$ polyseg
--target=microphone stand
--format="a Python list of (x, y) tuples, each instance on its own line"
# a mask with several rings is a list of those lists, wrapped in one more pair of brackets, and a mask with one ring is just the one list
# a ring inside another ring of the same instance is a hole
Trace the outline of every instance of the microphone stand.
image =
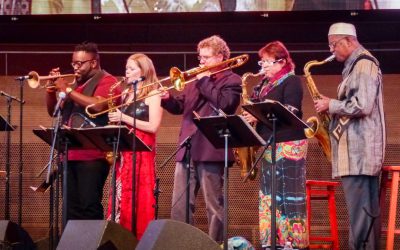
[(158, 212), (159, 206), (158, 207), (159, 198), (159, 194), (161, 193), (161, 189), (160, 191), (159, 186), (160, 178), (156, 178), (155, 188), (154, 189), (155, 205), (153, 206), (155, 210), (155, 220), (159, 219), (158, 218)]
[(133, 118), (133, 126), (132, 133), (133, 131), (132, 152), (132, 205), (132, 215), (131, 226), (131, 230), (134, 236), (136, 236), (136, 158), (137, 160), (136, 153), (136, 114), (137, 102), (136, 104), (137, 98), (137, 83), (139, 82), (134, 82), (133, 85), (133, 103), (134, 107)]
[[(185, 221), (188, 225), (189, 223), (189, 217), (190, 197), (190, 168), (191, 154), (190, 156), (191, 143), (192, 135), (191, 135), (186, 138), (170, 156), (163, 162), (159, 168), (160, 171), (172, 158), (174, 156), (178, 153), (178, 151), (184, 147), (185, 147), (185, 153), (184, 160), (186, 164), (187, 171), (186, 182), (187, 180), (186, 193), (186, 208)], [(174, 203), (173, 206), (175, 205)]]
[[(5, 220), (9, 220), (10, 218), (10, 214), (9, 210), (10, 202), (10, 151), (11, 135), (11, 131), (7, 131), (6, 133), (7, 139), (6, 161), (6, 178), (5, 197)], [(11, 105), (12, 99), (7, 97), (7, 121), (10, 125), (11, 117)]]
[[(10, 177), (11, 165), (10, 161), (11, 143), (11, 131), (7, 129), (6, 134), (7, 141), (6, 152), (6, 176), (5, 197), (5, 220), (10, 220)], [(7, 101), (7, 123), (11, 125), (11, 104), (13, 100), (14, 100), (23, 104), (25, 101), (16, 97), (10, 95), (2, 91), (0, 91), (0, 95), (5, 96)], [(22, 131), (22, 125), (20, 125), (20, 131)]]
[(185, 220), (188, 225), (189, 223), (189, 216), (190, 198), (190, 174), (191, 156), (191, 137), (189, 137), (185, 144), (185, 154), (184, 158), (186, 162), (186, 170), (187, 174), (186, 179), (187, 183), (186, 192), (186, 211)]
[(271, 167), (271, 249), (274, 250), (276, 249), (276, 125), (277, 119), (274, 114), (273, 116), (269, 118), (272, 123), (271, 146), (271, 158), (272, 162)]
[[(50, 185), (50, 211), (49, 222), (50, 226), (49, 231), (49, 249), (53, 249), (54, 241), (54, 236), (56, 237), (56, 241), (58, 241), (58, 204), (59, 183), (57, 182), (56, 190), (57, 204), (55, 211), (57, 212), (55, 215), (54, 210), (55, 205), (54, 202), (54, 195), (53, 178), (57, 178), (52, 174), (52, 164), (54, 152), (56, 144), (60, 146), (59, 138), (58, 134), (61, 123), (61, 110), (58, 104), (57, 110), (54, 111), (54, 114), (56, 114), (56, 121), (54, 125), (52, 145), (50, 151), (49, 161), (47, 165), (47, 170), (46, 183)], [(68, 196), (64, 196), (63, 204), (66, 208), (65, 204)], [(63, 195), (66, 195), (66, 186), (63, 190)], [(63, 218), (63, 225), (66, 226), (65, 218)], [(56, 175), (57, 177), (60, 171), (58, 169)], [(53, 223), (55, 217), (57, 224)], [(63, 208), (63, 214), (65, 211)], [(56, 230), (53, 229), (56, 228)]]
[(271, 144), (272, 138), (273, 135), (271, 133), (271, 135), (267, 141), (266, 145), (265, 145), (263, 150), (259, 156), (258, 156), (256, 160), (253, 164), (249, 171), (247, 173), (243, 181), (244, 182), (246, 182), (250, 176), (251, 174), (257, 166), (258, 163), (261, 159), (265, 152)]
[(22, 190), (23, 183), (22, 185), (23, 179), (23, 126), (23, 105), (25, 102), (23, 99), (23, 89), (24, 81), (22, 78), (20, 81), (19, 79), (20, 91), (20, 122), (19, 127), (20, 125), (19, 134), (19, 180), (18, 195), (19, 199), (18, 206), (18, 223), (21, 227), (22, 221), (22, 205), (23, 201)]

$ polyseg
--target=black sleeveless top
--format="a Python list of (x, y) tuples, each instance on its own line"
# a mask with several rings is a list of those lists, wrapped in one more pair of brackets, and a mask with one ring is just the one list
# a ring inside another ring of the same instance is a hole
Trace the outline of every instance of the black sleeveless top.
[[(146, 104), (145, 104), (144, 100), (141, 100), (136, 103), (136, 119), (144, 121), (149, 121), (149, 106)], [(134, 117), (134, 102), (123, 108), (121, 110), (123, 113), (132, 117)]]

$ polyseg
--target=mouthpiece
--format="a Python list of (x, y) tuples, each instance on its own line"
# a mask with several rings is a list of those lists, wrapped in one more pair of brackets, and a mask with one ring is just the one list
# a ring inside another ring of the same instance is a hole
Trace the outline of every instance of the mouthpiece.
[(332, 55), (325, 59), (324, 62), (328, 62), (332, 61), (335, 57), (335, 56), (333, 53)]

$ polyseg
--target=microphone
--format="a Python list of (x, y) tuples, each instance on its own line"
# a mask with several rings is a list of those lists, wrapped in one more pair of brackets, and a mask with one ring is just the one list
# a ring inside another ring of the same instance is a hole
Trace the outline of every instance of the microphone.
[(57, 115), (60, 110), (60, 108), (61, 104), (66, 97), (66, 93), (64, 92), (59, 92), (58, 97), (59, 97), (53, 113), (53, 117)]
[(15, 78), (15, 80), (22, 81), (30, 79), (34, 76), (32, 75), (27, 75), (23, 76), (19, 76)]
[(138, 84), (140, 82), (145, 80), (145, 76), (142, 76), (137, 79), (127, 84), (137, 85), (135, 84)]
[(6, 96), (6, 97), (21, 103), (21, 104), (25, 104), (25, 100), (22, 100), (14, 96), (7, 94), (6, 92), (0, 91), (0, 96)]
[(88, 124), (93, 127), (94, 127), (98, 126), (92, 121), (82, 114), (80, 113), (73, 113), (79, 115), (85, 122), (83, 123), (81, 127), (83, 127), (84, 124)]

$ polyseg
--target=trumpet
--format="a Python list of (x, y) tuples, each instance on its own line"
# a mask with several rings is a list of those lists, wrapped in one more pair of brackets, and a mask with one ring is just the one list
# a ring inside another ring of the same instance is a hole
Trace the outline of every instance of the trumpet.
[[(250, 55), (244, 54), (239, 56), (226, 60), (217, 64), (206, 67), (197, 67), (183, 72), (176, 67), (172, 67), (169, 73), (169, 77), (157, 81), (152, 83), (146, 84), (136, 90), (140, 90), (156, 84), (160, 86), (160, 90), (156, 91), (151, 94), (135, 99), (138, 101), (145, 99), (152, 96), (161, 94), (166, 91), (174, 89), (178, 91), (183, 91), (186, 85), (196, 80), (196, 76), (204, 72), (217, 69), (210, 74), (212, 75), (231, 69), (241, 66), (248, 61)], [(99, 102), (86, 106), (85, 111), (89, 117), (94, 118), (98, 116), (112, 111), (110, 108), (96, 113), (91, 113), (90, 109), (95, 106), (105, 102), (109, 103), (109, 102), (126, 94), (132, 93), (135, 90), (131, 90), (131, 91), (105, 99)], [(114, 110), (122, 107), (130, 105), (134, 101), (130, 101), (113, 107)], [(170, 82), (171, 86), (163, 86), (161, 82)]]
[(75, 76), (75, 74), (53, 75), (55, 76), (39, 76), (38, 72), (32, 71), (28, 73), (29, 79), (27, 79), (27, 80), (29, 87), (34, 88), (32, 89), (41, 88), (54, 88), (54, 85), (48, 83), (44, 83), (43, 81), (56, 79), (58, 78)]

